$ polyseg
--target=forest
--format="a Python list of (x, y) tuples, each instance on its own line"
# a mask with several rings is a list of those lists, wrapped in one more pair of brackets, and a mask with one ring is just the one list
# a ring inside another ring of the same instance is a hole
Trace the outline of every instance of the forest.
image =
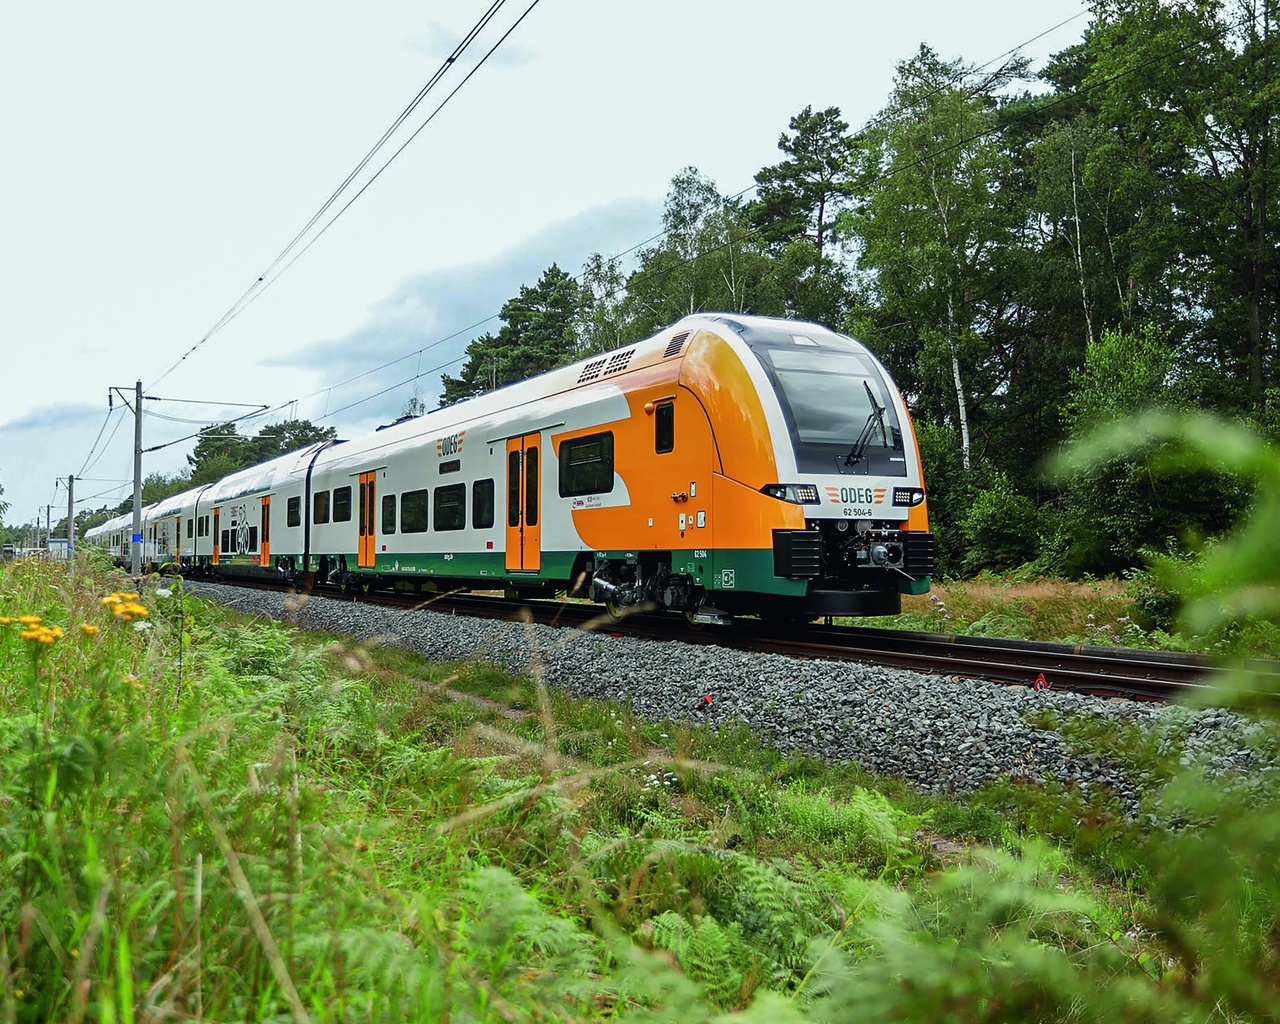
[(748, 193), (726, 196), (693, 166), (676, 173), (666, 197), (661, 238), (627, 259), (593, 255), (578, 278), (553, 265), (503, 305), (501, 330), (474, 340), (457, 375), (442, 378), (444, 404), (640, 338), (696, 311), (727, 311), (810, 319), (846, 332), (870, 345), (898, 381), (916, 418), (942, 572), (957, 576), (1024, 565), (1052, 575), (1116, 574), (1141, 563), (1144, 551), (1181, 552), (1234, 526), (1249, 500), (1248, 487), (1223, 473), (1167, 469), (1167, 444), (1155, 443), (1087, 470), (1049, 472), (1051, 453), (1139, 410), (1202, 411), (1245, 423), (1273, 438), (1280, 433), (1276, 322), (1280, 253), (1272, 224), (1280, 221), (1275, 6), (1271, 0), (1172, 3), (1155, 0), (1100, 0), (1081, 42), (1058, 53), (1035, 75), (1021, 56), (980, 68), (923, 47), (901, 62), (879, 115), (854, 131), (836, 107), (805, 107), (778, 137), (781, 160), (759, 170)]
[[(443, 405), (646, 336), (690, 313), (713, 310), (813, 320), (856, 336), (876, 352), (901, 386), (915, 417), (942, 574), (956, 577), (1026, 566), (1039, 573), (1070, 576), (1123, 574), (1152, 553), (1184, 553), (1235, 526), (1250, 500), (1249, 486), (1225, 472), (1173, 468), (1168, 442), (1151, 442), (1089, 468), (1050, 470), (1052, 454), (1142, 410), (1207, 412), (1280, 437), (1280, 390), (1276, 378), (1280, 250), (1272, 224), (1280, 221), (1276, 0), (1097, 0), (1083, 38), (1034, 72), (1020, 55), (981, 68), (923, 47), (900, 63), (879, 114), (854, 130), (836, 107), (805, 107), (778, 136), (779, 161), (757, 171), (753, 188), (728, 196), (693, 166), (676, 172), (665, 201), (661, 235), (623, 257), (591, 256), (576, 277), (554, 264), (502, 305), (500, 329), (473, 340), (457, 373), (441, 378)], [(147, 478), (147, 502), (329, 434), (303, 420), (242, 437), (228, 424), (207, 427), (182, 474)], [(404, 412), (423, 411), (416, 396)]]

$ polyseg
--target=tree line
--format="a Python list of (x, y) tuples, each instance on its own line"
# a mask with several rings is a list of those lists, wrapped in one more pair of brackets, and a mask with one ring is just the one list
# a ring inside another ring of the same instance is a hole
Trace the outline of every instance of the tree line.
[(923, 47), (900, 63), (881, 112), (854, 132), (836, 107), (805, 107), (779, 136), (780, 161), (757, 172), (752, 198), (724, 194), (692, 166), (674, 176), (663, 210), (663, 235), (628, 263), (594, 254), (576, 279), (554, 264), (502, 307), (502, 329), (473, 341), (458, 375), (442, 377), (442, 404), (453, 402), (593, 353), (625, 345), (697, 311), (740, 312), (810, 319), (849, 333), (871, 346), (897, 380), (916, 416), (942, 569), (957, 574), (1033, 562), (1046, 572), (1115, 573), (1140, 563), (1143, 548), (1170, 551), (1231, 527), (1249, 496), (1228, 477), (1203, 472), (1170, 481), (1152, 471), (1168, 455), (1158, 445), (1100, 468), (1049, 479), (1044, 470), (1048, 454), (1108, 421), (1150, 407), (1209, 410), (1280, 435), (1276, 316), (1280, 295), (1278, 90), (1276, 0), (1097, 0), (1082, 40), (1056, 54), (1034, 77), (1021, 56), (984, 70)]
[[(576, 278), (554, 264), (502, 306), (499, 329), (473, 340), (456, 375), (442, 376), (441, 405), (456, 402), (594, 353), (625, 345), (699, 310), (752, 313), (813, 320), (856, 336), (876, 352), (900, 385), (915, 416), (942, 570), (955, 575), (1031, 563), (1048, 573), (1118, 573), (1141, 562), (1143, 548), (1176, 552), (1235, 523), (1249, 495), (1229, 477), (1201, 471), (1172, 480), (1153, 471), (1169, 454), (1157, 444), (1125, 459), (1050, 479), (1044, 469), (1048, 455), (1107, 422), (1149, 407), (1208, 410), (1280, 437), (1280, 391), (1276, 380), (1280, 250), (1273, 224), (1280, 220), (1276, 0), (1095, 0), (1084, 38), (1053, 56), (1037, 75), (1016, 55), (995, 68), (978, 68), (923, 47), (900, 63), (880, 114), (855, 132), (835, 107), (802, 109), (778, 136), (779, 161), (758, 171), (752, 196), (724, 194), (693, 166), (676, 173), (663, 206), (663, 235), (628, 261), (594, 254)], [(333, 433), (300, 420), (241, 438), (232, 423), (206, 427), (183, 475), (148, 477), (143, 498), (151, 501)]]

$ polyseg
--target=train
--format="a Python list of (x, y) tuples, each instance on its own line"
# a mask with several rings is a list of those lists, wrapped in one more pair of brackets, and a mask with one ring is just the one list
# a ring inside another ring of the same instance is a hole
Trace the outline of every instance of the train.
[[(887, 370), (862, 343), (818, 324), (748, 315), (696, 313), (639, 342), (377, 429), (365, 437), (318, 443), (151, 504), (142, 514), (143, 566), (226, 579), (269, 577), (304, 588), (393, 589), (426, 595), (447, 591), (500, 591), (512, 597), (568, 596), (593, 600), (617, 617), (642, 608), (685, 615), (693, 625), (730, 623), (743, 614), (796, 623), (831, 616), (891, 615), (901, 611), (901, 595), (928, 593), (935, 559), (920, 454), (908, 407)], [(131, 563), (131, 512), (88, 530), (86, 541), (110, 548), (120, 565)]]

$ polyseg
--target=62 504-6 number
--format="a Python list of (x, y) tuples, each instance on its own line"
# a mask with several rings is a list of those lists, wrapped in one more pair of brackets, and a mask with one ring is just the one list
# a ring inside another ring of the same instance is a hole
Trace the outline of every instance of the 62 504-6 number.
[(871, 508), (844, 506), (842, 510), (843, 516), (847, 518), (869, 518), (874, 514)]

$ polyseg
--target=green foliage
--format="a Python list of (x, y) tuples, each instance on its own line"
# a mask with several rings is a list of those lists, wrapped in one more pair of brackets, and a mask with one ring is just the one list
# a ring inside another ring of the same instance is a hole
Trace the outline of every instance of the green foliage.
[(1004, 571), (1035, 559), (1040, 549), (1042, 524), (1040, 512), (1031, 500), (1015, 491), (1009, 477), (996, 471), (989, 486), (978, 491), (962, 517), (961, 526), (967, 543), (964, 558), (964, 569), (970, 574), (985, 570)]
[(194, 451), (186, 457), (191, 471), (186, 486), (195, 486), (216, 481), (236, 471), (312, 445), (336, 439), (336, 428), (317, 426), (306, 420), (293, 420), (264, 426), (254, 437), (241, 436), (235, 423), (212, 424), (200, 430)]
[(579, 353), (574, 323), (579, 316), (582, 299), (577, 282), (553, 263), (532, 287), (522, 286), (517, 296), (504, 303), (500, 315), (503, 325), (496, 335), (487, 333), (471, 342), (467, 349), (467, 359), (458, 377), (443, 375), (441, 405), (447, 405), (545, 372), (571, 360)]

